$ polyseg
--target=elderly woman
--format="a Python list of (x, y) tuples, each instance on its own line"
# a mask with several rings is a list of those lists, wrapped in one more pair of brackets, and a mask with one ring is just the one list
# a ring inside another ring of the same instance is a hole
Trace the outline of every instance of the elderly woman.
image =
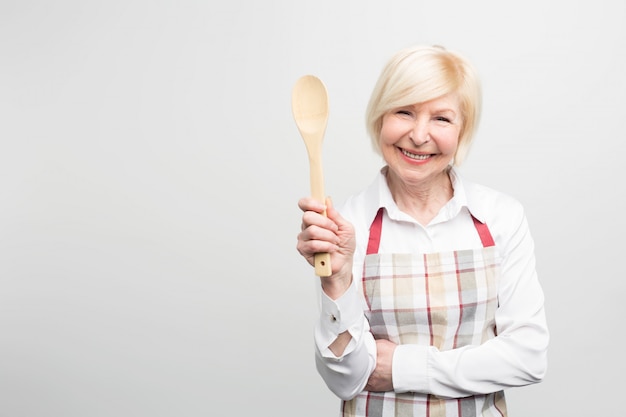
[(540, 382), (545, 374), (548, 334), (544, 311), (544, 297), (535, 269), (534, 246), (522, 205), (510, 196), (466, 180), (456, 169), (469, 149), (480, 117), (481, 89), (475, 70), (464, 58), (441, 47), (419, 46), (400, 51), (386, 65), (374, 89), (367, 111), (367, 127), (375, 148), (386, 162), (370, 186), (349, 199), (340, 210), (336, 210), (329, 199), (324, 205), (310, 198), (301, 198), (302, 230), (298, 237), (297, 250), (313, 266), (315, 253), (330, 252), (332, 275), (321, 278), (321, 315), (315, 330), (316, 368), (330, 389), (341, 399), (343, 416), (503, 416), (507, 415), (503, 389)]

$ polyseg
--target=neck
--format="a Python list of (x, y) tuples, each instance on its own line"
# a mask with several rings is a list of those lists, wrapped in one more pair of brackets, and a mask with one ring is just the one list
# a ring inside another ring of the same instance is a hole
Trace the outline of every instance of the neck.
[(440, 210), (453, 196), (453, 189), (451, 180), (449, 174), (449, 168), (433, 178), (412, 184), (408, 184), (393, 174), (391, 170), (387, 170), (386, 176), (388, 185), (392, 194), (394, 200), (400, 210), (406, 213), (418, 221), (421, 225), (427, 225), (437, 215)]

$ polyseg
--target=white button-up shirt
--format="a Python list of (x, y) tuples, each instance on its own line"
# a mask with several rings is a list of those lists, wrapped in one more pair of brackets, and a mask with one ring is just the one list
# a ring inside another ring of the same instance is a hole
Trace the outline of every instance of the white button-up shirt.
[[(356, 239), (352, 285), (343, 296), (334, 301), (321, 292), (321, 315), (315, 330), (316, 363), (318, 371), (331, 390), (342, 399), (350, 399), (363, 390), (376, 364), (376, 345), (364, 313), (365, 305), (362, 288), (362, 273), (370, 226), (379, 208), (385, 207), (379, 253), (434, 253), (480, 248), (482, 244), (474, 226), (471, 215), (487, 225), (494, 239), (502, 274), (498, 286), (498, 308), (496, 312), (497, 336), (481, 345), (441, 351), (432, 346), (400, 345), (395, 350), (393, 360), (393, 384), (395, 392), (417, 392), (452, 398), (499, 391), (506, 388), (539, 382), (545, 374), (547, 359), (548, 332), (544, 311), (544, 297), (535, 268), (534, 244), (521, 204), (510, 196), (464, 180), (454, 167), (450, 172), (454, 192), (453, 197), (428, 225), (422, 225), (398, 208), (387, 185), (383, 168), (371, 185), (360, 193), (350, 198), (339, 211), (355, 227)], [(346, 329), (353, 338), (341, 357), (335, 357), (328, 347)]]

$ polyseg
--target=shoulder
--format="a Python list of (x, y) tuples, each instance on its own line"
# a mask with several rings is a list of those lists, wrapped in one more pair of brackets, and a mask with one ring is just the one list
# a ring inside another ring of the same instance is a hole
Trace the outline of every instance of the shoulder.
[(470, 181), (464, 180), (463, 185), (465, 189), (468, 207), (469, 211), (480, 221), (487, 224), (497, 244), (506, 246), (516, 235), (528, 233), (528, 226), (526, 218), (524, 206), (518, 199), (507, 193), (495, 189), (485, 185), (474, 183)]
[(465, 180), (464, 183), (469, 208), (477, 217), (484, 217), (484, 219), (479, 219), (486, 221), (495, 217), (503, 215), (508, 216), (515, 215), (523, 215), (524, 208), (521, 202), (510, 194), (501, 191), (482, 184), (475, 183)]

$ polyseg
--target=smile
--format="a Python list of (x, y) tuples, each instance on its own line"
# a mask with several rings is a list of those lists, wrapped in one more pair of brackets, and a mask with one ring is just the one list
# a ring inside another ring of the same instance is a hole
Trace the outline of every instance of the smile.
[(403, 149), (401, 149), (401, 152), (406, 156), (409, 158), (416, 160), (425, 160), (431, 157), (433, 155), (429, 154), (421, 154), (423, 155), (414, 154)]

